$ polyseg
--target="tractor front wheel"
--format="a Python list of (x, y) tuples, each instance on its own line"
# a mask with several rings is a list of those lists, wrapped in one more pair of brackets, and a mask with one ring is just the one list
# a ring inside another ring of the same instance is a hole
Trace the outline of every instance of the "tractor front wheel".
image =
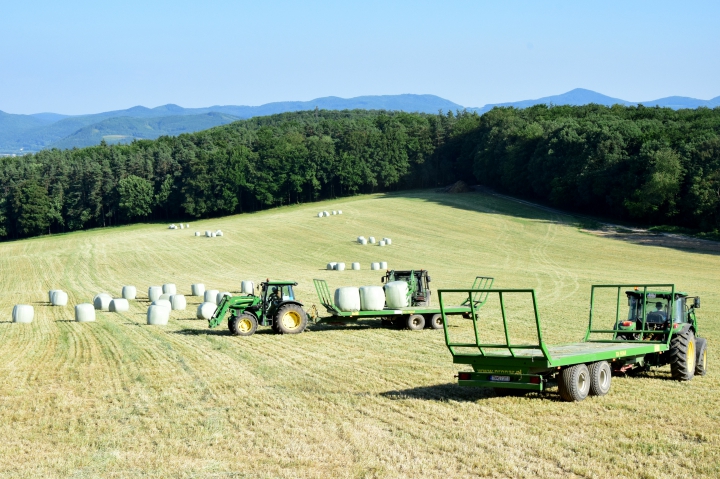
[(407, 317), (406, 321), (406, 325), (407, 329), (415, 331), (422, 330), (425, 326), (425, 319), (422, 315), (416, 314), (412, 314)]
[(696, 366), (696, 341), (693, 331), (688, 329), (684, 334), (675, 334), (671, 340), (670, 347), (670, 358), (671, 374), (674, 379), (681, 381), (689, 381), (694, 377)]
[(584, 364), (577, 364), (566, 368), (561, 371), (558, 385), (559, 393), (563, 400), (573, 402), (581, 401), (586, 398), (590, 390), (590, 386), (591, 382), (589, 368)]
[(304, 310), (298, 304), (286, 304), (279, 309), (274, 320), (276, 330), (281, 334), (297, 334), (303, 332), (307, 325), (308, 318)]
[(703, 338), (695, 338), (697, 351), (695, 371), (695, 375), (702, 376), (706, 375), (707, 369), (707, 341)]
[(602, 396), (609, 392), (611, 385), (611, 369), (609, 363), (606, 361), (600, 361), (593, 363), (589, 366), (590, 380), (591, 380), (590, 387), (590, 395)]
[(249, 336), (255, 333), (258, 326), (258, 322), (256, 317), (248, 313), (244, 313), (239, 315), (231, 317), (228, 326), (231, 334), (238, 336)]
[(428, 325), (432, 329), (443, 329), (443, 322), (442, 315), (438, 313), (435, 314), (431, 315), (430, 314), (427, 320)]

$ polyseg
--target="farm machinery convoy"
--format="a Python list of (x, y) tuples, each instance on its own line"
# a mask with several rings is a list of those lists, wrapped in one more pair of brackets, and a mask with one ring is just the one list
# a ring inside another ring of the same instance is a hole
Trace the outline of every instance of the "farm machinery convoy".
[[(471, 366), (473, 371), (460, 371), (457, 376), (459, 385), (492, 388), (501, 393), (543, 391), (556, 385), (563, 400), (580, 401), (591, 395), (600, 396), (609, 393), (612, 375), (625, 374), (630, 375), (668, 364), (673, 379), (687, 381), (698, 375), (704, 375), (707, 368), (707, 341), (699, 335), (699, 327), (695, 312), (700, 306), (700, 298), (676, 291), (673, 284), (617, 285), (595, 285), (591, 287), (589, 320), (583, 342), (550, 346), (543, 340), (536, 296), (533, 289), (492, 289), (493, 278), (478, 276), (470, 289), (442, 289), (438, 291), (438, 307), (431, 306), (431, 280), (426, 270), (389, 270), (380, 282), (405, 281), (408, 285), (408, 307), (365, 311), (343, 311), (334, 303), (326, 280), (314, 279), (314, 285), (320, 302), (328, 314), (322, 319), (314, 305), (306, 312), (295, 296), (293, 288), (297, 283), (289, 281), (265, 281), (258, 285), (259, 294), (223, 297), (209, 323), (211, 328), (219, 326), (229, 312), (228, 328), (233, 335), (248, 336), (254, 334), (259, 325), (269, 326), (278, 334), (295, 334), (304, 331), (310, 319), (315, 322), (343, 322), (373, 318), (411, 330), (443, 329), (445, 341), (455, 363)], [(456, 342), (452, 337), (458, 329), (452, 318), (469, 319), (471, 340)], [(531, 307), (517, 318), (508, 311), (508, 299), (522, 296)], [(532, 324), (533, 338), (511, 339), (511, 333), (520, 319)], [(613, 301), (598, 303), (599, 292), (612, 292)], [(597, 327), (598, 316), (610, 321), (610, 327)], [(492, 342), (485, 340), (486, 335), (496, 336)], [(623, 309), (623, 297), (627, 302), (627, 314)], [(484, 307), (491, 297), (493, 307)], [(455, 305), (447, 301), (452, 294)], [(493, 324), (492, 315), (500, 318)]]

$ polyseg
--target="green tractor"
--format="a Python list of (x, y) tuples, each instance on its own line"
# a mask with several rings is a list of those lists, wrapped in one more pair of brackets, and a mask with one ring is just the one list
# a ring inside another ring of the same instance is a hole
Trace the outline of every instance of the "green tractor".
[(227, 296), (223, 297), (216, 310), (209, 322), (209, 327), (214, 328), (221, 324), (225, 316), (229, 311), (228, 327), (232, 335), (249, 336), (256, 332), (258, 325), (269, 326), (278, 334), (297, 334), (303, 332), (307, 326), (308, 318), (306, 313), (303, 309), (303, 304), (296, 300), (293, 289), (297, 282), (267, 280), (259, 284), (260, 295)]
[(427, 270), (388, 270), (385, 275), (380, 279), (383, 284), (395, 281), (402, 281), (408, 283), (408, 305), (413, 307), (418, 306), (430, 306), (431, 298), (431, 291), (429, 283), (432, 282)]

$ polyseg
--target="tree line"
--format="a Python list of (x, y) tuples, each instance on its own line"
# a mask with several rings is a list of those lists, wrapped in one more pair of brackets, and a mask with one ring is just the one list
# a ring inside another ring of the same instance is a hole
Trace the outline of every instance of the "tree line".
[(720, 109), (674, 110), (657, 108), (588, 105), (583, 107), (541, 105), (526, 109), (497, 108), (481, 116), (466, 112), (427, 114), (379, 111), (303, 111), (250, 119), (196, 133), (134, 142), (128, 145), (106, 145), (70, 150), (49, 149), (36, 154), (0, 160), (0, 240), (142, 221), (204, 218), (349, 195), (441, 186), (460, 180), (487, 185), (503, 192), (542, 201), (562, 208), (609, 217), (709, 231), (720, 229)]

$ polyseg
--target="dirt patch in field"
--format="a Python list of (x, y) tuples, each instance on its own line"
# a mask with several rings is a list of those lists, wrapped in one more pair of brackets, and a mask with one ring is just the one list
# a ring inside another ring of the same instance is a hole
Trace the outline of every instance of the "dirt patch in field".
[(673, 248), (693, 252), (697, 252), (709, 254), (720, 254), (720, 242), (711, 241), (677, 234), (667, 233), (656, 233), (643, 229), (634, 228), (630, 229), (614, 225), (604, 225), (598, 228), (581, 228), (581, 231), (598, 236), (620, 240), (641, 245)]

